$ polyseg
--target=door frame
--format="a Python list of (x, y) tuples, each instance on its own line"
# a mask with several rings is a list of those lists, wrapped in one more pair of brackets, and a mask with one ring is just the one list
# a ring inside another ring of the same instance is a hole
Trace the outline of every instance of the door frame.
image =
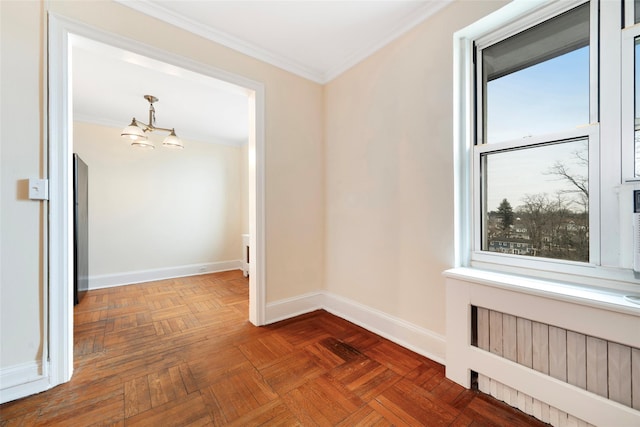
[(265, 165), (264, 161), (265, 143), (265, 89), (262, 83), (117, 35), (103, 31), (49, 12), (48, 17), (48, 168), (49, 182), (48, 289), (43, 317), (46, 323), (43, 336), (46, 358), (44, 375), (49, 376), (49, 387), (69, 381), (73, 372), (73, 266), (72, 169), (73, 113), (72, 109), (71, 54), (75, 36), (83, 37), (246, 88), (249, 95), (249, 226), (252, 261), (250, 265), (249, 288), (249, 321), (256, 326), (265, 325), (266, 307), (265, 240)]

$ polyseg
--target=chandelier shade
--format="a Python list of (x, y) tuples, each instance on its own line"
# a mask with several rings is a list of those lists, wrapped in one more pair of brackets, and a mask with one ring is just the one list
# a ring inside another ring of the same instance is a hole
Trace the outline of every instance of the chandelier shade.
[(177, 137), (174, 130), (172, 129), (171, 133), (164, 139), (162, 144), (164, 147), (173, 148), (177, 148), (181, 149), (184, 148), (183, 142)]
[(138, 139), (131, 142), (131, 146), (135, 148), (144, 149), (154, 149), (155, 145), (150, 141), (146, 138), (142, 139)]
[(143, 129), (137, 126), (136, 118), (133, 118), (131, 124), (124, 128), (121, 134), (121, 136), (129, 139), (133, 141), (144, 140), (148, 139)]
[(138, 120), (134, 117), (129, 125), (125, 127), (121, 133), (122, 137), (130, 141), (132, 146), (140, 148), (151, 149), (156, 148), (152, 141), (148, 141), (147, 132), (162, 131), (170, 133), (164, 140), (162, 144), (164, 147), (177, 148), (184, 148), (184, 144), (176, 134), (174, 128), (163, 128), (155, 126), (155, 109), (153, 104), (160, 100), (152, 95), (144, 95), (144, 97), (149, 103), (149, 124), (145, 123)]

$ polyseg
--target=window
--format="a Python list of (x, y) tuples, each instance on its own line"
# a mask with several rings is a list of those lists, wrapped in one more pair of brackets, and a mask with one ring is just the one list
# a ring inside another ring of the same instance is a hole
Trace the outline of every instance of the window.
[(632, 179), (640, 179), (640, 27), (640, 0), (626, 2), (635, 10), (632, 16), (626, 22), (628, 27), (623, 29), (622, 64), (623, 86), (631, 88), (623, 93), (623, 138), (630, 142), (624, 156), (629, 162), (623, 165), (623, 176)]
[[(588, 141), (584, 139), (570, 140), (481, 153), (480, 158), (485, 184), (482, 189), (484, 210), (482, 250), (491, 251), (493, 241), (499, 239), (521, 239), (531, 246), (531, 256), (589, 262), (589, 224)], [(516, 222), (526, 227), (529, 233), (518, 233), (515, 227)]]
[[(625, 208), (633, 190), (640, 189), (640, 24), (640, 0), (512, 2), (492, 16), (456, 33), (456, 127), (459, 203), (458, 215), (459, 255), (463, 265), (562, 279), (582, 283), (611, 283), (615, 286), (638, 283), (631, 268), (631, 210)], [(620, 16), (625, 18), (625, 29), (620, 26)]]
[(489, 46), (480, 49), (482, 73), (483, 120), (479, 122), (483, 124), (484, 142), (489, 143), (526, 138), (532, 136), (560, 131), (589, 123), (589, 4), (577, 8)]
[[(479, 159), (478, 178), (480, 182), (479, 195), (481, 200), (480, 251), (492, 251), (492, 240), (518, 238), (527, 242), (531, 250), (520, 255), (585, 262), (589, 262), (589, 138), (597, 139), (589, 133), (590, 111), (597, 111), (597, 106), (591, 106), (590, 57), (590, 4), (585, 3), (499, 41), (484, 43), (479, 39), (476, 48), (476, 71), (481, 79), (478, 83), (478, 136), (474, 153)], [(530, 231), (526, 234), (517, 234), (514, 229), (516, 219)]]
[[(640, 37), (636, 37), (634, 45), (634, 88), (635, 86), (634, 95), (635, 98), (634, 103), (634, 160), (635, 164), (634, 169), (634, 177), (640, 177)], [(640, 10), (640, 6), (638, 6), (636, 11)], [(638, 20), (636, 12), (636, 22)]]

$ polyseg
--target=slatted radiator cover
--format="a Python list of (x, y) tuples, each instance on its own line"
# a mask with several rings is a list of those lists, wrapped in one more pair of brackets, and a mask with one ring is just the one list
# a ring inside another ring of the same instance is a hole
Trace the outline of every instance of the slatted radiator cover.
[[(567, 383), (630, 407), (640, 410), (640, 349), (508, 314), (480, 307), (472, 306), (472, 345)], [(481, 376), (478, 380), (479, 389), (511, 404), (516, 390), (507, 390), (504, 385), (498, 383), (494, 385), (489, 377)], [(542, 421), (550, 422), (551, 418)]]
[(498, 355), (567, 383), (636, 409), (640, 409), (640, 349), (557, 327), (488, 309), (472, 306), (475, 330), (478, 342), (472, 344), (484, 350)]
[(477, 373), (478, 388), (552, 425), (565, 425), (640, 426), (640, 308), (614, 304), (551, 292), (536, 284), (519, 287), (445, 273), (447, 277), (447, 353), (446, 361), (447, 377), (466, 387), (471, 387), (472, 375)]

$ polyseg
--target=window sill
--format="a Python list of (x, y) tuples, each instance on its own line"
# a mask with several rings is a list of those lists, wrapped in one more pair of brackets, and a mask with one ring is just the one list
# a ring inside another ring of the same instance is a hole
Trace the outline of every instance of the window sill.
[(640, 297), (640, 290), (632, 292), (583, 286), (545, 279), (540, 279), (512, 274), (501, 273), (474, 268), (460, 267), (447, 270), (443, 272), (444, 277), (465, 281), (469, 281), (487, 286), (569, 302), (576, 304), (608, 310), (640, 317), (640, 304), (629, 301), (625, 296), (633, 296)]

